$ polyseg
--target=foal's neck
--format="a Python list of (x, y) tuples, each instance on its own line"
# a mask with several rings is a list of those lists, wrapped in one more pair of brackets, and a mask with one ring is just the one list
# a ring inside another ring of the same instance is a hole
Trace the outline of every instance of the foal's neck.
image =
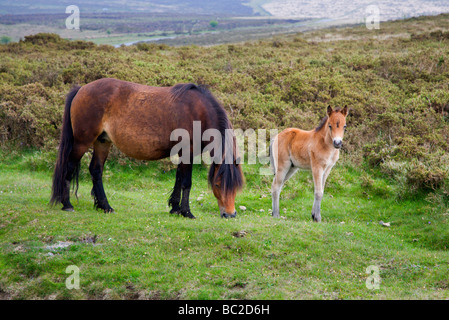
[(329, 120), (326, 121), (326, 122), (321, 129), (321, 130), (315, 132), (315, 135), (317, 135), (320, 142), (326, 149), (330, 147), (332, 147), (332, 149), (336, 149), (334, 148), (333, 147), (333, 143), (332, 138), (330, 132), (330, 130), (328, 126)]

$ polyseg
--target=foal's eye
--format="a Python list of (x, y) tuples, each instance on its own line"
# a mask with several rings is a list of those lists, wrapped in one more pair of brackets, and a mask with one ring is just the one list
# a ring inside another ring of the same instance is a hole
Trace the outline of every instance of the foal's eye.
[(332, 127), (333, 126), (329, 125), (329, 129), (332, 129)]
[(345, 131), (347, 126), (345, 125), (344, 125), (344, 129)]

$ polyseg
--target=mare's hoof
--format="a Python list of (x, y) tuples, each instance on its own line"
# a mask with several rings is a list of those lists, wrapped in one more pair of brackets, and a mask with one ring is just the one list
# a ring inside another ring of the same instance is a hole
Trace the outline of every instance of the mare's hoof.
[(170, 212), (172, 214), (178, 214), (178, 216), (181, 212), (180, 209), (171, 209)]
[(74, 212), (74, 208), (71, 206), (69, 207), (64, 207), (60, 210), (71, 212)]
[(196, 219), (195, 217), (190, 211), (184, 212), (181, 211), (182, 216), (187, 217), (185, 218)]
[(235, 218), (237, 214), (237, 212), (232, 213), (234, 214), (221, 213), (221, 217), (224, 218)]

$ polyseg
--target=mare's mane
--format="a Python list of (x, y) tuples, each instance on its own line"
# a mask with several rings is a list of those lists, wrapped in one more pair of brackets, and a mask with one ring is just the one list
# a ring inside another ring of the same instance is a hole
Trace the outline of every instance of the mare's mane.
[[(208, 176), (208, 181), (211, 186), (214, 186), (218, 181), (216, 180), (221, 178), (221, 189), (224, 194), (230, 193), (243, 186), (243, 174), (240, 165), (236, 163), (236, 152), (235, 139), (234, 137), (233, 156), (233, 164), (224, 163), (226, 152), (226, 129), (233, 129), (231, 124), (223, 107), (215, 98), (206, 86), (189, 83), (186, 84), (178, 84), (172, 87), (171, 91), (173, 96), (173, 100), (181, 99), (188, 92), (192, 90), (198, 91), (211, 110), (216, 114), (217, 118), (216, 128), (220, 131), (222, 138), (222, 159), (213, 159)], [(215, 175), (215, 168), (219, 171)]]

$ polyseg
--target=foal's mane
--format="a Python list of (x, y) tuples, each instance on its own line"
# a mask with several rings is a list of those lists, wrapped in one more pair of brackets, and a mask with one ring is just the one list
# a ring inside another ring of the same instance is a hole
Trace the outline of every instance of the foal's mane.
[[(328, 118), (329, 118), (327, 114), (326, 116), (322, 118), (321, 122), (319, 124), (315, 129), (316, 132), (318, 132), (324, 127), (327, 122)], [(334, 112), (341, 112), (341, 108), (337, 107), (338, 108), (334, 109)]]
[[(192, 90), (198, 91), (206, 104), (217, 117), (216, 129), (220, 131), (222, 138), (222, 152), (223, 156), (217, 164), (215, 159), (213, 159), (208, 176), (208, 181), (210, 185), (214, 185), (217, 178), (221, 177), (221, 188), (223, 193), (226, 194), (241, 188), (244, 180), (240, 165), (236, 163), (236, 150), (235, 139), (234, 137), (233, 156), (233, 164), (228, 164), (224, 162), (226, 151), (226, 129), (233, 129), (225, 110), (221, 104), (216, 99), (205, 85), (198, 85), (191, 83), (186, 84), (178, 84), (172, 87), (171, 89), (173, 100), (181, 99), (183, 95)], [(218, 171), (215, 175), (215, 170), (216, 166)]]

